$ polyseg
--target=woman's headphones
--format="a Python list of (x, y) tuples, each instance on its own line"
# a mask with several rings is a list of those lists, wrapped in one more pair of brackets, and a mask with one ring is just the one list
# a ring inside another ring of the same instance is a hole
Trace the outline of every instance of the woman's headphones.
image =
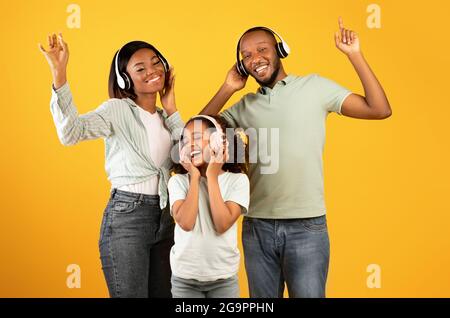
[(248, 76), (249, 74), (245, 68), (244, 63), (242, 59), (240, 59), (240, 43), (243, 36), (248, 33), (254, 31), (260, 30), (264, 30), (268, 31), (274, 35), (274, 36), (279, 38), (280, 42), (276, 43), (275, 47), (277, 54), (280, 58), (284, 58), (288, 56), (290, 52), (290, 49), (288, 45), (279, 34), (269, 28), (261, 26), (257, 26), (249, 29), (243, 33), (243, 34), (239, 39), (237, 46), (236, 57), (237, 55), (237, 62), (236, 66), (239, 74), (242, 76)]
[[(132, 86), (132, 82), (125, 70), (125, 72), (120, 72), (119, 67), (119, 54), (122, 49), (129, 44), (125, 44), (122, 48), (117, 51), (115, 58), (115, 70), (117, 81), (118, 86), (122, 89), (129, 90)], [(168, 61), (153, 45), (146, 43), (149, 47), (144, 47), (142, 48), (147, 48), (153, 50), (162, 63), (165, 71), (166, 73), (170, 70), (170, 65)]]

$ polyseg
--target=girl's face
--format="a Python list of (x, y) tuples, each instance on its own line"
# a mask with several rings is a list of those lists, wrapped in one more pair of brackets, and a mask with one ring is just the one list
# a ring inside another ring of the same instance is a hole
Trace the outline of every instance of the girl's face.
[(192, 164), (196, 167), (207, 165), (210, 160), (210, 148), (209, 143), (210, 133), (211, 133), (206, 124), (200, 120), (195, 120), (188, 123), (183, 132), (182, 150), (190, 160)]
[(131, 77), (136, 95), (141, 94), (150, 94), (159, 92), (163, 89), (165, 80), (165, 72), (164, 67), (159, 58), (153, 50), (144, 48), (135, 52), (131, 57), (127, 65), (127, 72)]

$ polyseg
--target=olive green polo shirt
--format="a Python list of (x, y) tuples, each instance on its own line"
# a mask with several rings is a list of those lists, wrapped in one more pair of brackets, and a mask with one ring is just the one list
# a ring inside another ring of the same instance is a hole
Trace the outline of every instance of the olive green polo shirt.
[(247, 94), (233, 106), (220, 114), (232, 127), (240, 127), (248, 131), (254, 130), (258, 142), (253, 142), (250, 136), (250, 153), (258, 159), (250, 165), (249, 173), (250, 187), (250, 203), (248, 217), (275, 219), (286, 219), (316, 217), (326, 214), (324, 198), (323, 171), (323, 153), (325, 138), (325, 124), (327, 116), (330, 112), (340, 113), (343, 100), (352, 93), (329, 79), (314, 75), (298, 76), (290, 75), (280, 81), (271, 89), (267, 87), (260, 87), (256, 93)]

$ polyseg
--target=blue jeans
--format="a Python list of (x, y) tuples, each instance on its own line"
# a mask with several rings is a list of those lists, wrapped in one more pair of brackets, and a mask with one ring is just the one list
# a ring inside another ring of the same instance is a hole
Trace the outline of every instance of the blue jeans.
[(326, 218), (326, 215), (314, 218), (273, 220), (244, 217), (242, 236), (245, 260), (245, 265), (248, 278), (250, 297), (255, 298), (274, 298), (283, 297), (285, 282), (288, 289), (289, 297), (298, 298), (324, 298), (329, 263), (330, 249)]
[(171, 274), (169, 256), (170, 250), (174, 243), (173, 239), (174, 231), (174, 222), (167, 207), (163, 212), (159, 206), (159, 196), (139, 194), (113, 189), (107, 206), (104, 213), (100, 234), (99, 245), (102, 267), (109, 291), (110, 297), (133, 297), (137, 298), (156, 297), (171, 297)]
[(174, 276), (172, 276), (172, 294), (174, 298), (239, 298), (239, 287), (237, 274), (229, 278), (207, 282), (203, 282), (192, 279), (185, 279)]

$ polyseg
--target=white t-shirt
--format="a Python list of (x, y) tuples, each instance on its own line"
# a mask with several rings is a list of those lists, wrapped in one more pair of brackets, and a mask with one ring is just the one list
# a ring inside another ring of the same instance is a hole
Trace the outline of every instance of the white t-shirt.
[[(140, 118), (146, 130), (150, 156), (156, 167), (160, 167), (169, 156), (172, 143), (170, 134), (168, 130), (164, 125), (161, 115), (156, 110), (153, 114), (139, 107), (138, 106)], [(159, 179), (158, 174), (143, 182), (135, 184), (127, 185), (120, 187), (119, 190), (150, 195), (158, 195), (158, 187)]]
[[(172, 273), (177, 277), (202, 281), (212, 281), (229, 278), (237, 274), (239, 269), (240, 255), (237, 243), (237, 221), (224, 234), (218, 234), (215, 230), (211, 214), (206, 179), (201, 177), (199, 189), (199, 210), (194, 228), (189, 232), (184, 231), (179, 225), (175, 225), (175, 243), (171, 250), (170, 259)], [(249, 202), (249, 180), (245, 174), (239, 173), (224, 172), (218, 176), (218, 180), (220, 191), (225, 202), (232, 201), (240, 205), (243, 215), (247, 213)], [(168, 185), (171, 214), (174, 201), (186, 199), (189, 187), (189, 174), (177, 174), (169, 179)]]

